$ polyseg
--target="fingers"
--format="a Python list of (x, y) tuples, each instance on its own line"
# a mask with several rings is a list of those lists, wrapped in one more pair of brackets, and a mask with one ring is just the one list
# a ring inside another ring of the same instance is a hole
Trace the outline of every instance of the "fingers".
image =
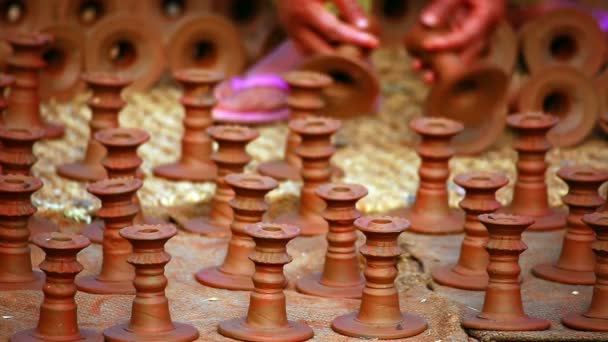
[(336, 6), (341, 14), (347, 22), (355, 26), (359, 29), (365, 31), (369, 29), (369, 21), (363, 9), (360, 5), (359, 1), (353, 0), (333, 0), (333, 2)]
[(421, 20), (423, 24), (429, 27), (436, 27), (444, 25), (447, 22), (451, 12), (458, 7), (462, 0), (436, 0), (431, 2), (423, 11), (421, 15)]
[(429, 50), (450, 49), (457, 49), (465, 46), (473, 42), (477, 39), (484, 35), (487, 28), (486, 17), (473, 17), (473, 16), (462, 23), (461, 27), (445, 33), (443, 35), (431, 38), (424, 42), (424, 46)]
[(309, 6), (309, 10), (313, 12), (309, 17), (310, 19), (309, 24), (311, 28), (322, 34), (330, 41), (351, 44), (372, 49), (377, 47), (379, 43), (376, 37), (351, 25), (342, 22), (335, 16), (326, 10), (323, 5), (319, 3)]
[(473, 62), (480, 57), (483, 51), (489, 43), (486, 39), (480, 39), (483, 37), (479, 37), (481, 38), (475, 40), (465, 48), (461, 54), (461, 58), (464, 64), (469, 64)]

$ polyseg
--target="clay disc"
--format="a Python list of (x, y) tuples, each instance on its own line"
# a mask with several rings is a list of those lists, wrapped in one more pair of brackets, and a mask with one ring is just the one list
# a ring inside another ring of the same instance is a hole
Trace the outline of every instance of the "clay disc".
[(608, 72), (604, 72), (596, 79), (594, 83), (597, 90), (599, 94), (600, 104), (600, 110), (599, 125), (602, 130), (608, 135)]
[(168, 42), (168, 54), (169, 66), (173, 72), (187, 68), (199, 68), (223, 72), (227, 78), (241, 72), (245, 66), (246, 58), (244, 50), (238, 31), (234, 25), (224, 18), (216, 15), (203, 14), (186, 17), (178, 26)]
[(109, 16), (98, 23), (90, 32), (86, 42), (86, 71), (103, 71), (120, 73), (126, 77), (135, 80), (126, 90), (131, 91), (135, 90), (140, 91), (146, 90), (156, 83), (164, 70), (165, 62), (165, 57), (161, 40), (161, 33), (155, 29), (153, 25), (141, 16), (124, 13)]
[(379, 32), (381, 44), (387, 46), (401, 45), (404, 37), (413, 25), (418, 22), (419, 14), (426, 5), (428, 1), (420, 0), (375, 0), (372, 6), (372, 19)]
[(505, 19), (498, 24), (489, 40), (489, 45), (487, 50), (482, 55), (481, 59), (482, 61), (499, 67), (505, 71), (508, 75), (512, 74), (517, 61), (518, 44), (516, 35), (510, 24)]
[(545, 67), (552, 65), (569, 65), (575, 67), (586, 75), (593, 77), (603, 65), (606, 47), (605, 36), (593, 16), (577, 8), (570, 7), (561, 9), (556, 9), (540, 17), (526, 25), (525, 29), (521, 31), (520, 36), (523, 57), (530, 73), (534, 74)]
[(60, 0), (57, 11), (58, 11), (58, 21), (63, 22), (68, 22), (72, 24), (77, 25), (88, 30), (101, 20), (113, 14), (124, 11), (133, 10), (133, 4), (138, 2), (127, 1), (119, 0)]
[(378, 80), (371, 68), (364, 61), (354, 57), (345, 57), (337, 53), (335, 54), (320, 54), (307, 59), (300, 67), (299, 69), (317, 71), (331, 76), (334, 82), (323, 90), (326, 103), (324, 108), (322, 114), (326, 116), (344, 118), (367, 114), (373, 111), (380, 89)]
[(41, 71), (40, 95), (43, 100), (54, 98), (60, 101), (64, 101), (68, 100), (75, 94), (84, 89), (84, 84), (79, 77), (83, 67), (83, 54), (84, 36), (77, 26), (71, 25), (63, 24), (48, 27), (40, 31), (53, 35), (54, 39), (43, 51), (43, 57), (48, 65)]
[(600, 109), (600, 101), (596, 90), (591, 80), (582, 73), (571, 67), (558, 65), (546, 68), (541, 72), (532, 76), (521, 88), (518, 103), (519, 110), (523, 112), (530, 111), (539, 111), (548, 113), (558, 116), (560, 120), (559, 124), (549, 131), (548, 136), (549, 141), (556, 147), (571, 147), (581, 142), (593, 131)]

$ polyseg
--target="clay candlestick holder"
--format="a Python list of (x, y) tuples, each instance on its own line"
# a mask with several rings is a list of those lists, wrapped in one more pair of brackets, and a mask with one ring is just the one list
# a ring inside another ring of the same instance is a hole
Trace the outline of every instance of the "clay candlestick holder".
[(37, 327), (19, 332), (11, 337), (11, 341), (17, 342), (52, 341), (91, 341), (99, 342), (103, 341), (103, 336), (95, 331), (79, 329), (77, 319), (77, 305), (75, 300), (76, 288), (73, 278), (85, 268), (77, 260), (77, 254), (91, 243), (88, 239), (80, 235), (60, 233), (46, 233), (34, 237), (34, 243), (44, 251), (46, 255), (44, 260), (40, 265), (40, 269), (46, 273), (46, 282), (43, 289), (44, 299), (41, 305)]
[(367, 114), (373, 111), (380, 89), (378, 77), (366, 60), (366, 52), (359, 48), (352, 45), (341, 45), (333, 52), (314, 55), (304, 61), (298, 69), (316, 71), (330, 76), (334, 81), (324, 89), (325, 102), (321, 115), (344, 118)]
[(15, 81), (14, 77), (7, 74), (0, 73), (0, 125), (3, 125), (4, 119), (4, 111), (8, 106), (8, 102), (6, 97), (7, 89), (11, 88)]
[[(290, 121), (301, 119), (314, 115), (318, 115), (325, 104), (322, 94), (323, 89), (332, 84), (332, 79), (328, 76), (324, 74), (312, 71), (292, 71), (283, 75), (283, 79), (288, 83), (290, 91), (287, 101), (290, 112)], [(277, 160), (261, 163), (258, 168), (259, 173), (273, 178), (279, 181), (288, 180), (301, 180), (300, 171), (302, 163), (300, 158), (295, 151), (300, 144), (301, 140), (298, 134), (294, 131), (290, 129), (286, 138), (286, 143), (283, 160)]]
[(587, 311), (583, 313), (574, 313), (564, 316), (561, 321), (566, 326), (573, 329), (589, 331), (601, 331), (608, 332), (608, 213), (604, 213), (597, 212), (592, 214), (587, 214), (583, 216), (582, 221), (590, 227), (596, 234), (596, 241), (593, 242), (592, 247), (597, 259), (597, 264), (595, 269), (596, 281), (590, 305)]
[(93, 138), (98, 131), (109, 128), (119, 128), (119, 122), (118, 117), (121, 110), (125, 107), (126, 103), (122, 98), (121, 94), (125, 87), (131, 84), (131, 80), (125, 78), (120, 75), (102, 72), (90, 72), (82, 74), (82, 78), (87, 85), (88, 89), (92, 92), (91, 97), (88, 99), (87, 104), (91, 111), (91, 118), (89, 122), (90, 133), (85, 156), (82, 161), (61, 165), (57, 167), (57, 173), (61, 176), (68, 179), (85, 182), (93, 182), (107, 178), (107, 174), (105, 169), (101, 163), (106, 154), (106, 148)]
[(527, 67), (531, 74), (535, 75), (541, 70), (545, 73), (544, 67), (557, 65), (570, 66), (574, 68), (588, 76), (595, 76), (605, 62), (606, 40), (605, 35), (593, 15), (589, 12), (572, 6), (564, 8), (553, 9), (532, 21), (520, 33), (520, 40), (522, 56)]
[[(101, 162), (107, 174), (110, 179), (121, 178), (136, 178), (138, 170), (143, 161), (137, 154), (137, 150), (139, 146), (148, 141), (150, 137), (145, 131), (139, 129), (129, 128), (109, 128), (99, 131), (94, 134), (94, 139), (104, 147), (106, 151), (106, 155)], [(103, 220), (96, 220), (82, 228), (82, 233), (94, 243), (101, 243), (103, 240)], [(137, 194), (132, 198), (138, 209), (137, 214), (134, 219), (134, 224), (139, 224), (145, 222)]]
[(424, 234), (451, 234), (463, 232), (464, 216), (463, 211), (449, 208), (447, 187), (446, 183), (450, 174), (449, 161), (454, 153), (450, 140), (463, 130), (463, 125), (450, 119), (434, 117), (422, 117), (410, 121), (410, 127), (423, 138), (415, 150), (422, 160), (418, 172), (420, 180), (415, 202), (411, 208), (405, 208), (394, 211), (392, 215), (408, 218), (411, 224), (410, 232)]
[(586, 225), (581, 220), (584, 215), (592, 213), (604, 204), (604, 200), (598, 193), (598, 189), (602, 183), (608, 180), (608, 172), (584, 166), (569, 166), (560, 168), (557, 174), (568, 186), (570, 191), (561, 199), (568, 207), (567, 226), (559, 258), (556, 263), (536, 265), (532, 270), (533, 274), (538, 277), (547, 280), (561, 283), (579, 285), (591, 285), (595, 284), (594, 270), (596, 261), (592, 248), (592, 244), (595, 239), (595, 233)]
[(217, 166), (210, 160), (213, 149), (212, 141), (206, 131), (213, 123), (211, 111), (216, 102), (213, 95), (213, 90), (223, 77), (221, 73), (196, 69), (185, 69), (174, 72), (174, 79), (181, 84), (184, 92), (180, 100), (185, 110), (185, 115), (183, 120), (184, 132), (182, 138), (180, 159), (176, 162), (155, 167), (153, 171), (156, 176), (172, 180), (182, 180), (194, 182), (203, 182), (210, 181), (217, 177)]
[(83, 90), (83, 83), (80, 78), (80, 74), (83, 69), (84, 59), (84, 33), (80, 30), (78, 26), (62, 23), (58, 23), (47, 26), (44, 26), (41, 32), (49, 35), (55, 38), (44, 48), (42, 56), (46, 63), (46, 67), (42, 71), (40, 77), (40, 96), (43, 101), (54, 99), (58, 101), (65, 102), (71, 99), (76, 94)]
[(397, 240), (399, 235), (409, 227), (407, 220), (398, 218), (373, 216), (359, 218), (353, 223), (366, 237), (366, 243), (360, 248), (360, 252), (366, 259), (367, 264), (364, 274), (366, 280), (359, 311), (337, 317), (333, 321), (331, 326), (333, 330), (340, 334), (355, 337), (365, 336), (370, 338), (387, 339), (405, 338), (417, 335), (425, 331), (428, 327), (426, 321), (418, 316), (401, 312), (399, 301), (399, 294), (393, 283), (398, 273), (396, 266), (398, 258), (402, 252)]
[(254, 286), (250, 296), (250, 301), (247, 316), (221, 322), (218, 326), (218, 332), (225, 336), (239, 340), (264, 342), (277, 341), (304, 341), (313, 337), (314, 331), (306, 324), (294, 321), (288, 321), (286, 309), (286, 299), (282, 288), (287, 281), (283, 272), (283, 266), (293, 260), (287, 252), (286, 246), (289, 241), (298, 236), (299, 230), (296, 226), (271, 223), (258, 223), (245, 226), (245, 232), (254, 240), (255, 248), (248, 258), (255, 264), (255, 272), (252, 277)]
[(579, 71), (569, 66), (554, 65), (546, 67), (541, 73), (532, 74), (526, 82), (522, 85), (517, 103), (517, 107), (520, 112), (541, 112), (557, 116), (560, 120), (558, 124), (548, 132), (547, 138), (554, 147), (569, 147), (576, 146), (592, 133), (601, 109), (601, 97), (597, 95), (597, 90), (590, 78), (584, 75)]
[(322, 273), (312, 273), (297, 280), (296, 287), (297, 291), (305, 294), (323, 297), (344, 298), (361, 298), (362, 292), (365, 282), (362, 276), (357, 257), (356, 248), (357, 235), (353, 222), (361, 216), (360, 212), (356, 210), (356, 202), (367, 195), (367, 191), (365, 187), (355, 184), (335, 184), (331, 183), (322, 185), (316, 189), (316, 193), (327, 205), (321, 216), (329, 223), (329, 231), (327, 235), (328, 246)]
[(488, 282), (487, 266), (488, 262), (488, 255), (483, 245), (488, 241), (488, 232), (478, 219), (478, 215), (492, 213), (501, 207), (495, 196), (496, 191), (508, 184), (508, 179), (503, 174), (487, 172), (469, 172), (457, 175), (454, 179), (455, 183), (465, 189), (465, 198), (458, 204), (466, 213), (464, 227), (465, 235), (461, 246), (459, 258), (456, 264), (437, 268), (432, 271), (433, 280), (442, 285), (467, 290), (481, 291), (486, 289)]
[(551, 323), (547, 320), (530, 317), (525, 314), (523, 307), (519, 277), (521, 271), (519, 265), (519, 255), (528, 248), (521, 238), (522, 233), (534, 222), (533, 218), (506, 214), (484, 214), (479, 216), (479, 221), (484, 224), (489, 234), (489, 239), (484, 245), (489, 255), (489, 262), (487, 268), (489, 279), (488, 285), (486, 289), (482, 311), (476, 317), (466, 319), (461, 323), (464, 328), (471, 329), (505, 331), (533, 331), (549, 329)]
[(120, 229), (133, 225), (133, 219), (139, 210), (132, 200), (133, 196), (142, 185), (142, 181), (135, 178), (116, 178), (99, 181), (91, 184), (87, 187), (87, 191), (101, 200), (102, 204), (96, 215), (104, 224), (102, 247), (102, 266), (99, 274), (79, 278), (76, 282), (78, 289), (83, 292), (97, 294), (136, 294), (133, 285), (133, 280), (135, 275), (133, 267), (127, 262), (127, 258), (132, 254), (130, 243), (119, 235)]
[(300, 197), (298, 212), (285, 214), (278, 217), (277, 222), (293, 224), (301, 228), (301, 236), (309, 236), (325, 234), (328, 230), (328, 224), (320, 214), (325, 206), (322, 199), (315, 194), (316, 189), (321, 185), (330, 182), (332, 170), (329, 160), (336, 150), (331, 141), (332, 136), (342, 126), (339, 120), (321, 117), (310, 117), (290, 121), (289, 127), (301, 137), (301, 143), (296, 152), (302, 160), (301, 174), (303, 181)]
[(173, 322), (170, 315), (169, 304), (165, 291), (168, 281), (164, 274), (165, 265), (171, 260), (171, 256), (165, 250), (165, 243), (178, 232), (173, 225), (165, 224), (163, 225), (139, 225), (123, 228), (119, 234), (132, 245), (133, 252), (128, 258), (128, 262), (135, 267), (135, 277), (133, 284), (137, 292), (133, 301), (130, 322), (118, 325), (105, 329), (103, 333), (106, 341), (150, 341), (183, 342), (196, 340), (199, 336), (198, 332), (192, 325)]
[(0, 150), (0, 162), (3, 174), (8, 174), (31, 175), (31, 169), (38, 159), (33, 152), (33, 145), (44, 137), (44, 131), (40, 128), (33, 127), (27, 128), (9, 127), (5, 126), (0, 128), (0, 144), (2, 147)]
[(42, 182), (37, 178), (21, 175), (1, 175), (0, 181), (0, 291), (33, 289), (37, 290), (41, 289), (44, 281), (44, 275), (37, 271), (32, 271), (32, 266), (28, 241), (30, 234), (28, 227), (28, 219), (38, 210), (31, 203), (30, 196), (42, 187)]
[(126, 90), (127, 92), (138, 91), (143, 91), (151, 87), (160, 79), (165, 67), (165, 56), (163, 45), (160, 41), (162, 34), (150, 19), (137, 14), (126, 11), (109, 15), (97, 22), (89, 32), (85, 45), (85, 69), (116, 73), (120, 73), (134, 81)]
[(191, 14), (182, 19), (167, 39), (167, 50), (169, 67), (173, 72), (187, 68), (202, 69), (223, 74), (227, 78), (241, 73), (247, 62), (247, 58), (241, 37), (235, 25), (225, 17), (216, 14), (206, 13)]
[(255, 270), (253, 262), (248, 258), (255, 245), (253, 240), (245, 230), (246, 225), (261, 222), (263, 216), (269, 207), (264, 198), (266, 194), (277, 187), (278, 183), (272, 178), (258, 175), (241, 173), (227, 175), (225, 181), (235, 191), (235, 196), (229, 203), (234, 213), (234, 217), (230, 227), (232, 233), (228, 248), (227, 254), (221, 266), (215, 266), (201, 270), (195, 276), (200, 283), (212, 287), (221, 289), (250, 291), (255, 288), (251, 278)]
[(11, 88), (8, 100), (8, 106), (4, 118), (4, 125), (11, 127), (25, 128), (38, 127), (43, 128), (45, 139), (54, 139), (62, 137), (65, 131), (63, 126), (43, 122), (40, 113), (40, 99), (39, 95), (40, 73), (46, 64), (42, 56), (43, 50), (53, 39), (50, 35), (35, 33), (14, 33), (8, 35), (7, 39), (14, 52), (7, 62), (8, 66), (7, 72), (15, 78), (15, 82)]
[(513, 145), (518, 153), (517, 171), (518, 175), (511, 203), (504, 211), (517, 215), (529, 216), (535, 218), (535, 223), (526, 231), (540, 231), (560, 229), (566, 227), (566, 214), (565, 210), (550, 207), (548, 201), (548, 191), (545, 179), (545, 175), (548, 165), (545, 159), (547, 152), (551, 149), (551, 144), (546, 137), (548, 131), (558, 123), (559, 119), (554, 116), (533, 112), (510, 115), (507, 119), (508, 125), (514, 129), (518, 135)]
[(218, 144), (218, 150), (213, 154), (212, 159), (218, 167), (218, 174), (215, 180), (216, 186), (216, 190), (214, 196), (211, 201), (211, 208), (208, 216), (197, 217), (185, 222), (182, 228), (187, 231), (207, 236), (220, 237), (225, 237), (230, 235), (230, 227), (233, 217), (229, 202), (234, 196), (233, 189), (225, 182), (225, 177), (230, 174), (243, 172), (246, 165), (250, 162), (251, 158), (246, 150), (247, 144), (256, 139), (259, 135), (256, 130), (242, 126), (228, 125), (221, 125), (208, 128), (207, 132)]
[(443, 30), (429, 29), (418, 23), (410, 32), (404, 40), (409, 53), (427, 63), (436, 72), (437, 78), (425, 101), (425, 115), (446, 117), (461, 122), (464, 126), (464, 130), (452, 143), (457, 154), (474, 154), (482, 152), (493, 144), (504, 130), (507, 111), (507, 92), (509, 85), (509, 81), (503, 67), (489, 61), (479, 61), (473, 64), (463, 62), (461, 55), (462, 51), (452, 51), (428, 52), (424, 46), (424, 41), (438, 35), (444, 34)]

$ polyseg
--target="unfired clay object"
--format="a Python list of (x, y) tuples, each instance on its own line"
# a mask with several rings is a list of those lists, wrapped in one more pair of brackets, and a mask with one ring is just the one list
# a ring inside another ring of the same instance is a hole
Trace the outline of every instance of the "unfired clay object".
[(466, 213), (464, 227), (465, 235), (461, 246), (459, 258), (456, 264), (437, 268), (432, 271), (433, 280), (442, 285), (467, 290), (481, 291), (486, 289), (488, 282), (488, 275), (486, 270), (488, 262), (488, 255), (483, 246), (488, 241), (488, 233), (486, 229), (478, 219), (479, 215), (492, 213), (501, 207), (495, 196), (496, 191), (508, 184), (508, 178), (502, 174), (489, 172), (477, 172), (473, 171), (457, 175), (454, 179), (455, 183), (465, 189), (465, 198), (458, 204)]
[(2, 124), (4, 119), (4, 112), (8, 105), (6, 97), (7, 90), (14, 84), (15, 78), (7, 74), (0, 73), (0, 124)]
[(171, 260), (171, 256), (166, 252), (164, 246), (169, 239), (177, 234), (177, 230), (173, 225), (166, 224), (162, 225), (139, 225), (127, 227), (120, 230), (120, 235), (132, 245), (133, 252), (128, 258), (128, 262), (135, 267), (135, 277), (133, 284), (137, 291), (132, 307), (130, 322), (118, 325), (105, 329), (103, 333), (105, 340), (114, 342), (123, 341), (151, 341), (184, 342), (193, 341), (199, 338), (199, 331), (189, 324), (173, 322), (171, 318), (168, 299), (165, 294), (165, 289), (168, 281), (164, 274), (166, 264)]
[(259, 223), (246, 226), (244, 231), (254, 240), (255, 250), (248, 256), (255, 265), (255, 272), (253, 276), (255, 286), (250, 296), (250, 301), (247, 316), (221, 322), (218, 327), (218, 332), (225, 336), (246, 341), (282, 341), (289, 342), (304, 341), (313, 337), (313, 330), (304, 323), (287, 320), (286, 301), (283, 291), (283, 286), (287, 281), (283, 273), (283, 266), (293, 260), (287, 253), (286, 244), (298, 235), (299, 230), (296, 226), (271, 223)]
[(232, 234), (228, 246), (228, 250), (222, 265), (201, 270), (195, 276), (200, 283), (216, 288), (235, 290), (244, 290), (249, 291), (255, 289), (251, 277), (254, 272), (254, 264), (247, 258), (253, 250), (255, 245), (251, 237), (246, 233), (245, 228), (248, 224), (261, 222), (264, 214), (268, 209), (268, 205), (265, 200), (265, 195), (279, 185), (273, 178), (251, 174), (240, 173), (227, 175), (225, 180), (235, 193), (234, 198), (228, 202), (234, 214), (230, 228)]
[(584, 215), (592, 213), (604, 204), (604, 199), (598, 195), (598, 189), (602, 183), (608, 180), (608, 171), (600, 170), (585, 166), (567, 166), (561, 168), (558, 172), (557, 176), (567, 183), (569, 191), (562, 199), (569, 209), (567, 220), (567, 228), (559, 258), (556, 263), (536, 265), (532, 271), (535, 276), (548, 280), (561, 283), (581, 285), (595, 285), (595, 256), (592, 250), (592, 244), (595, 238), (595, 233), (581, 220)]
[(355, 337), (365, 336), (370, 338), (387, 339), (405, 338), (418, 335), (425, 331), (428, 326), (425, 320), (418, 316), (401, 312), (399, 301), (399, 293), (395, 287), (394, 282), (398, 272), (396, 268), (397, 259), (402, 252), (397, 241), (399, 235), (408, 228), (408, 221), (400, 218), (374, 216), (358, 218), (354, 224), (366, 237), (366, 243), (360, 248), (360, 252), (366, 259), (367, 265), (364, 272), (366, 282), (361, 301), (359, 311), (334, 318), (331, 326), (333, 330), (340, 334)]
[(43, 292), (44, 299), (41, 305), (37, 327), (32, 329), (19, 332), (11, 337), (12, 342), (73, 341), (98, 342), (103, 341), (103, 336), (97, 332), (83, 329), (79, 329), (77, 319), (77, 305), (75, 299), (76, 289), (73, 278), (85, 268), (77, 260), (77, 254), (91, 243), (88, 239), (80, 235), (60, 233), (45, 233), (34, 238), (34, 243), (46, 253), (45, 259), (40, 265), (41, 270), (46, 273), (46, 281)]
[(416, 200), (411, 208), (398, 209), (391, 214), (408, 218), (411, 224), (410, 232), (425, 234), (450, 234), (463, 232), (464, 214), (461, 210), (449, 208), (448, 201), (447, 182), (450, 172), (448, 163), (454, 153), (450, 140), (464, 129), (462, 124), (447, 118), (429, 117), (421, 117), (411, 121), (410, 126), (415, 132), (421, 135), (422, 139), (416, 150), (422, 160), (419, 170), (420, 183), (416, 195)]
[(327, 236), (328, 245), (322, 272), (310, 274), (299, 278), (296, 284), (296, 289), (300, 292), (305, 294), (323, 297), (344, 298), (361, 298), (364, 282), (357, 257), (356, 248), (357, 235), (353, 222), (361, 216), (360, 212), (356, 209), (356, 202), (367, 195), (367, 190), (364, 186), (356, 184), (328, 183), (318, 187), (315, 194), (325, 201), (326, 207), (321, 216), (329, 223), (329, 230)]
[(486, 291), (482, 311), (474, 317), (466, 319), (461, 323), (464, 328), (471, 329), (507, 331), (532, 331), (549, 329), (551, 323), (544, 319), (530, 317), (524, 312), (519, 281), (520, 270), (519, 263), (519, 255), (528, 248), (521, 238), (522, 233), (535, 221), (529, 217), (504, 214), (484, 214), (479, 216), (479, 220), (484, 224), (489, 234), (489, 241), (484, 245), (489, 254), (489, 263), (487, 269), (489, 281)]
[(0, 162), (3, 174), (8, 174), (31, 175), (31, 169), (38, 159), (33, 152), (33, 145), (44, 137), (44, 129), (34, 127), (26, 128), (21, 128), (8, 126), (0, 127), (0, 142), (2, 146), (0, 150)]

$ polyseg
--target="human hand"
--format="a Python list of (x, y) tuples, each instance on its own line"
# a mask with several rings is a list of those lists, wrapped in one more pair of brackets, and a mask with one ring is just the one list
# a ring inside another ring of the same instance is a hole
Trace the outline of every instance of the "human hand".
[(285, 29), (298, 49), (305, 54), (333, 52), (337, 44), (350, 44), (370, 49), (378, 46), (378, 39), (366, 31), (370, 24), (363, 10), (357, 0), (331, 0), (337, 8), (343, 21), (329, 11), (322, 0), (283, 0), (278, 2), (279, 17), (283, 24)]

